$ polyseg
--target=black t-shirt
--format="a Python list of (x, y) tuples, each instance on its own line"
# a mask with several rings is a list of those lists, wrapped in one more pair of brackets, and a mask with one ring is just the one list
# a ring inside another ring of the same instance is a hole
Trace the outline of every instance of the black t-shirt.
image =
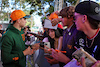
[[(79, 49), (80, 46), (83, 47), (84, 50), (86, 51), (95, 58), (95, 59), (100, 60), (100, 30), (94, 39), (88, 39), (86, 35), (82, 32), (81, 32), (78, 34), (76, 42), (75, 41), (76, 47), (78, 47)], [(87, 44), (86, 42), (87, 40)], [(94, 41), (93, 42), (93, 40), (94, 40)]]

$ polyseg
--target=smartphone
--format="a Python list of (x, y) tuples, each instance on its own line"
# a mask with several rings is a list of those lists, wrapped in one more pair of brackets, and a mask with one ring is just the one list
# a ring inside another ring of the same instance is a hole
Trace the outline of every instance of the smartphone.
[(50, 42), (42, 42), (39, 44), (41, 45), (39, 46), (44, 48), (44, 45), (49, 48), (50, 48)]

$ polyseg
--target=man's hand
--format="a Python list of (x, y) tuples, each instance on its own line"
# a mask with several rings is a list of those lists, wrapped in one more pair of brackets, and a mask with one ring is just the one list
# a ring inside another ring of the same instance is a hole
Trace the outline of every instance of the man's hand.
[[(48, 63), (50, 63), (50, 64), (56, 64), (59, 63), (56, 59), (54, 59), (51, 55), (50, 57), (45, 57), (47, 59)], [(51, 58), (50, 58), (51, 57)], [(51, 58), (52, 58), (52, 59)]]
[(52, 26), (53, 26), (57, 25), (60, 21), (60, 18), (56, 18), (56, 19), (51, 20)]
[(56, 13), (59, 17), (59, 11), (55, 11), (55, 12), (52, 13)]
[(86, 67), (85, 60), (86, 59), (82, 57), (81, 59), (81, 63), (82, 67)]
[[(93, 65), (91, 66), (93, 67), (100, 67), (100, 60), (99, 60)], [(81, 61), (82, 67), (86, 67), (85, 60), (84, 58), (81, 58)]]
[(56, 59), (56, 60), (64, 63), (68, 63), (70, 60), (67, 56), (60, 52), (56, 52), (53, 48), (52, 51), (52, 57)]
[(28, 48), (23, 51), (23, 53), (25, 56), (28, 55), (32, 55), (34, 52), (34, 50), (30, 48), (30, 45)]
[(33, 45), (32, 46), (33, 51), (34, 50), (38, 50), (40, 46), (39, 44), (41, 43), (37, 43)]
[(0, 32), (0, 37), (2, 37), (2, 34)]
[(100, 67), (100, 60), (99, 60), (91, 67)]

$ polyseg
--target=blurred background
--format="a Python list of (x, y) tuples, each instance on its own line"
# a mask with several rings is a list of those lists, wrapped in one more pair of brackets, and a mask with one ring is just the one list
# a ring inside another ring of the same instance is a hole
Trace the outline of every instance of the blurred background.
[[(55, 11), (59, 11), (66, 6), (70, 6), (71, 5), (76, 6), (79, 2), (84, 1), (86, 0), (0, 0), (0, 24), (2, 24), (2, 30), (6, 30), (7, 26), (9, 25), (10, 17), (11, 12), (16, 9), (18, 10), (19, 9), (24, 11), (27, 15), (31, 15), (31, 18), (27, 19), (27, 23), (26, 26), (29, 26), (31, 30), (31, 32), (37, 33), (39, 32), (43, 32), (42, 24), (41, 19), (41, 18), (47, 16), (45, 15), (50, 14)], [(1, 56), (1, 49), (0, 52), (0, 67), (2, 67)], [(92, 0), (90, 1), (95, 1), (100, 4), (100, 0)], [(0, 45), (1, 47), (1, 43)]]

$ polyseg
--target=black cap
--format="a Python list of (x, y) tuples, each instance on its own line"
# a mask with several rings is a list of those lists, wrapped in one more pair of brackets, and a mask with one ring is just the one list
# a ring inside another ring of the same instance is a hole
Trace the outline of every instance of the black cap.
[(80, 2), (77, 6), (76, 5), (75, 12), (85, 15), (89, 15), (88, 16), (95, 20), (100, 21), (100, 7), (98, 3), (91, 1), (82, 1), (84, 2)]

